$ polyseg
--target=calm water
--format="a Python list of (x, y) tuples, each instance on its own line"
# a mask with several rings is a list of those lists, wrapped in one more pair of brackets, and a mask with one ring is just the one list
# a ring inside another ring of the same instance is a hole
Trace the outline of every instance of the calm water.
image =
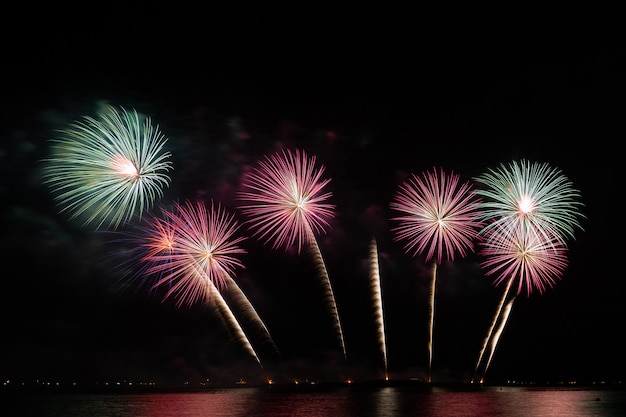
[(380, 416), (422, 416), (437, 417), (441, 416), (520, 417), (556, 416), (571, 417), (621, 417), (626, 416), (626, 390), (539, 389), (501, 387), (494, 387), (473, 391), (457, 391), (437, 388), (421, 389), (390, 387), (373, 387), (367, 388), (345, 387), (323, 390), (299, 389), (281, 390), (265, 387), (251, 387), (191, 393), (162, 393), (77, 395), (73, 394), (17, 395), (0, 397), (1, 405), (0, 414), (5, 417), (22, 416), (45, 417), (175, 417), (250, 416), (277, 417), (286, 416), (327, 417), (353, 416), (357, 417)]

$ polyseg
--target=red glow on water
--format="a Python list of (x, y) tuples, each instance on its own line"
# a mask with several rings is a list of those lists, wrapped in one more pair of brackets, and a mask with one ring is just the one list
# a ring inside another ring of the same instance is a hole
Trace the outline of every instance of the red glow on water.
[(574, 390), (570, 391), (564, 390), (555, 391), (551, 390), (526, 390), (522, 388), (500, 387), (494, 387), (492, 391), (446, 392), (434, 392), (423, 398), (427, 400), (422, 406), (423, 415), (434, 416), (440, 416), (473, 415), (486, 417), (495, 416), (536, 416), (540, 415), (553, 416), (571, 416), (594, 415), (587, 412), (585, 408), (591, 405), (594, 398), (593, 393), (584, 393)]

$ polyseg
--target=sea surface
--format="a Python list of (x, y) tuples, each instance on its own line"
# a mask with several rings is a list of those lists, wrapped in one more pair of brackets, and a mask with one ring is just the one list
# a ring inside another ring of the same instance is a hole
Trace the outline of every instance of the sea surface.
[(378, 387), (358, 387), (346, 386), (327, 388), (295, 388), (253, 387), (214, 389), (200, 392), (168, 392), (84, 394), (66, 393), (62, 394), (36, 393), (5, 395), (0, 396), (0, 414), (4, 417), (22, 416), (43, 417), (167, 417), (257, 416), (262, 417), (334, 417), (349, 416), (362, 417), (413, 416), (446, 417), (450, 416), (517, 417), (561, 416), (566, 417), (626, 417), (626, 390), (616, 389), (494, 387), (466, 390), (432, 387), (426, 388), (382, 386)]

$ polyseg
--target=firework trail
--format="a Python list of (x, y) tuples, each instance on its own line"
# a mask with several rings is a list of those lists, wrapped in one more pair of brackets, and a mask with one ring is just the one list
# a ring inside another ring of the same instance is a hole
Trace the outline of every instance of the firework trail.
[(135, 110), (131, 112), (106, 105), (95, 118), (86, 116), (81, 120), (71, 123), (67, 129), (59, 131), (60, 136), (52, 141), (50, 158), (44, 160), (44, 183), (48, 184), (57, 203), (61, 207), (60, 211), (69, 213), (71, 219), (82, 217), (85, 225), (96, 223), (96, 230), (105, 227), (116, 229), (136, 214), (140, 215), (152, 206), (155, 200), (163, 196), (163, 191), (171, 182), (166, 173), (173, 168), (168, 160), (170, 153), (163, 150), (167, 140), (157, 127), (153, 126), (150, 118), (140, 117)]
[[(486, 275), (497, 275), (494, 286), (506, 282), (506, 286), (491, 326), (483, 344), (475, 369), (474, 381), (483, 381), (499, 336), (494, 336), (493, 332), (497, 321), (501, 321), (500, 329), (504, 329), (514, 297), (509, 302), (511, 306), (507, 309), (503, 307), (509, 295), (513, 290), (515, 281), (518, 281), (515, 295), (519, 295), (525, 288), (528, 297), (535, 288), (541, 295), (548, 288), (552, 287), (563, 274), (568, 264), (567, 257), (567, 249), (559, 238), (554, 237), (546, 240), (546, 233), (535, 230), (535, 225), (524, 223), (517, 223), (508, 227), (502, 223), (495, 229), (489, 229), (485, 241), (481, 242), (480, 254), (487, 259), (481, 262), (481, 267), (486, 270)], [(486, 347), (490, 342), (491, 348), (491, 354), (481, 374), (479, 371)], [(507, 311), (505, 318), (500, 318), (503, 311)]]
[(312, 232), (308, 229), (311, 234), (310, 244), (309, 248), (316, 267), (317, 276), (322, 286), (323, 297), (326, 302), (327, 306), (331, 312), (331, 316), (333, 320), (334, 327), (337, 333), (339, 342), (345, 359), (347, 357), (345, 347), (343, 333), (335, 301), (335, 297), (325, 263), (322, 256), (317, 240), (313, 237)]
[(480, 381), (481, 385), (484, 381), (484, 376), (492, 360), (498, 342), (503, 331), (505, 327), (512, 309), (516, 296), (513, 296), (508, 302), (505, 307), (501, 310), (502, 317), (500, 321), (500, 325), (497, 329), (493, 335), (490, 345), (490, 353), (488, 358), (485, 364), (484, 369), (481, 374)]
[(214, 304), (220, 316), (226, 323), (226, 327), (231, 333), (231, 338), (236, 341), (242, 344), (244, 348), (257, 362), (263, 369), (263, 366), (259, 358), (242, 328), (239, 322), (234, 315), (232, 311), (225, 301), (221, 293), (211, 281), (209, 283), (210, 302)]
[(431, 172), (423, 172), (421, 176), (413, 174), (409, 180), (400, 185), (391, 204), (391, 208), (404, 214), (393, 218), (399, 225), (392, 229), (395, 233), (394, 241), (405, 241), (404, 250), (415, 255), (426, 252), (426, 262), (433, 260), (429, 307), (428, 369), (428, 382), (431, 382), (433, 348), (434, 312), (437, 266), (445, 258), (452, 262), (457, 251), (462, 258), (474, 249), (474, 241), (478, 236), (478, 231), (482, 225), (478, 216), (478, 201), (469, 182), (460, 183), (460, 175), (453, 172), (448, 174), (442, 169), (438, 170), (434, 168)]
[(283, 150), (267, 156), (258, 162), (258, 165), (244, 176), (242, 183), (244, 190), (237, 196), (243, 203), (239, 206), (243, 214), (249, 218), (247, 223), (255, 236), (265, 243), (271, 243), (273, 250), (283, 246), (286, 250), (296, 244), (299, 254), (304, 246), (308, 246), (313, 254), (318, 274), (324, 288), (324, 296), (330, 309), (336, 331), (343, 354), (346, 359), (346, 352), (343, 334), (332, 286), (315, 235), (324, 232), (334, 214), (334, 206), (324, 202), (331, 196), (331, 192), (323, 192), (323, 188), (329, 183), (331, 179), (322, 179), (325, 166), (315, 167), (316, 158), (296, 149), (295, 151)]
[(385, 374), (385, 380), (388, 380), (388, 370), (387, 353), (384, 321), (380, 275), (378, 256), (377, 244), (375, 239), (372, 239), (370, 245), (369, 257), (370, 261), (370, 289), (372, 293), (374, 308), (374, 317), (378, 332), (378, 339), (384, 364)]
[(227, 290), (234, 300), (234, 302), (243, 312), (250, 322), (251, 322), (258, 328), (262, 330), (266, 341), (276, 353), (280, 355), (279, 349), (278, 349), (271, 336), (269, 331), (252, 304), (234, 280), (229, 275), (227, 278)]
[[(481, 365), (484, 353), (491, 339), (494, 330), (502, 311), (505, 302), (512, 284), (513, 280), (508, 280), (507, 284), (496, 310), (496, 312), (494, 316), (486, 336), (483, 341), (477, 362), (474, 370), (474, 374), (472, 382), (475, 382), (478, 378), (480, 365)], [(480, 383), (482, 383), (482, 377), (480, 377)]]
[[(506, 288), (480, 351), (473, 380), (483, 381), (501, 332), (505, 325), (511, 310), (514, 297), (503, 311), (503, 307), (515, 281), (517, 282), (517, 296), (525, 289), (528, 297), (536, 289), (541, 295), (547, 288), (553, 287), (563, 274), (567, 266), (567, 255), (566, 238), (574, 238), (574, 229), (582, 229), (578, 219), (584, 217), (579, 210), (582, 205), (579, 191), (573, 188), (572, 184), (560, 171), (545, 164), (533, 163), (523, 160), (519, 164), (514, 162), (506, 166), (501, 164), (498, 170), (491, 170), (475, 179), (484, 187), (475, 192), (486, 199), (481, 203), (481, 214), (486, 225), (481, 231), (481, 254), (487, 259), (480, 263), (488, 275), (497, 275), (493, 285), (498, 285), (506, 281)], [(486, 349), (490, 343), (491, 353), (482, 372), (478, 372)], [(501, 324), (496, 338), (493, 334), (498, 319)], [(499, 318), (504, 311), (505, 319)]]
[(435, 295), (436, 291), (437, 271), (437, 262), (432, 262), (432, 273), (430, 282), (429, 295), (429, 311), (428, 334), (429, 335), (427, 343), (428, 357), (428, 382), (432, 382), (432, 371), (433, 349), (434, 320), (435, 312)]
[(244, 254), (245, 250), (237, 246), (245, 237), (234, 237), (239, 227), (232, 215), (227, 213), (220, 205), (212, 202), (209, 211), (203, 202), (192, 203), (186, 200), (185, 204), (174, 203), (174, 210), (164, 212), (164, 217), (174, 232), (171, 253), (149, 253), (143, 260), (151, 266), (146, 269), (146, 274), (162, 276), (153, 286), (171, 285), (164, 298), (175, 297), (177, 306), (186, 305), (190, 306), (199, 301), (208, 301), (211, 293), (210, 289), (212, 284), (220, 291), (226, 287), (226, 277), (234, 274), (235, 269), (244, 267), (236, 255)]
[[(232, 277), (236, 268), (243, 268), (243, 265), (236, 256), (246, 252), (237, 245), (245, 238), (235, 236), (239, 226), (232, 215), (227, 213), (220, 205), (212, 202), (209, 210), (202, 202), (192, 203), (187, 200), (184, 204), (174, 203), (174, 210), (162, 210), (163, 217), (153, 219), (141, 246), (145, 251), (142, 261), (141, 275), (146, 279), (152, 281), (151, 289), (165, 288), (164, 300), (174, 297), (177, 307), (190, 306), (199, 301), (209, 303), (214, 299), (217, 310), (231, 328), (235, 335), (235, 339), (241, 342), (260, 364), (258, 357), (234, 315), (224, 300), (220, 292), (231, 283), (231, 288), (235, 286)], [(242, 293), (238, 299), (248, 301)], [(257, 324), (262, 322), (258, 319)]]

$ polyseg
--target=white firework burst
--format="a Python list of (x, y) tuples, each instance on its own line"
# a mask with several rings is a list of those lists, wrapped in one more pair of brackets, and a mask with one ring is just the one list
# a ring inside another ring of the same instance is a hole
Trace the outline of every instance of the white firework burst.
[(107, 105), (98, 113), (96, 118), (87, 116), (71, 123), (67, 129), (59, 131), (60, 135), (51, 141), (51, 156), (44, 161), (44, 183), (48, 184), (61, 211), (70, 215), (70, 219), (80, 218), (84, 219), (83, 225), (96, 224), (96, 230), (104, 227), (116, 229), (137, 214), (141, 217), (144, 211), (152, 207), (155, 200), (163, 196), (163, 190), (169, 186), (171, 180), (167, 174), (174, 167), (169, 160), (171, 154), (163, 149), (167, 139), (149, 117), (140, 116), (136, 110), (131, 111)]

